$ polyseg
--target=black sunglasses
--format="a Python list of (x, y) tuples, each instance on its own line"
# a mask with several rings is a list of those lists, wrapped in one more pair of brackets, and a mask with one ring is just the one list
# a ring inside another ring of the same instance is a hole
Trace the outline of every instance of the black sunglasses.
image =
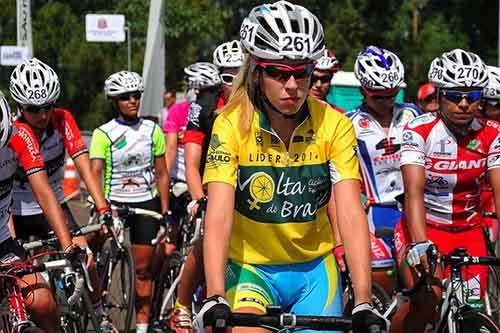
[(450, 90), (442, 90), (441, 93), (447, 99), (452, 102), (457, 104), (461, 102), (464, 98), (466, 99), (468, 103), (472, 103), (476, 102), (480, 100), (482, 96), (482, 92), (481, 90), (477, 90), (466, 92)]
[(54, 107), (54, 104), (47, 104), (49, 105), (37, 106), (32, 105), (22, 106), (22, 108), (23, 110), (29, 113), (33, 113), (34, 114), (48, 112), (52, 111)]
[(322, 83), (326, 83), (330, 82), (333, 76), (331, 75), (317, 76), (313, 74), (311, 78), (311, 81), (313, 84), (319, 81)]
[(396, 97), (397, 93), (397, 91), (395, 94), (389, 95), (372, 95), (371, 97), (375, 100), (380, 101), (390, 99), (394, 99)]
[(491, 106), (496, 108), (500, 109), (500, 100), (490, 99), (484, 99), (485, 102)]
[(135, 100), (139, 100), (141, 98), (142, 94), (139, 92), (133, 92), (129, 93), (126, 93), (118, 96), (118, 99), (121, 101), (128, 101), (132, 96)]

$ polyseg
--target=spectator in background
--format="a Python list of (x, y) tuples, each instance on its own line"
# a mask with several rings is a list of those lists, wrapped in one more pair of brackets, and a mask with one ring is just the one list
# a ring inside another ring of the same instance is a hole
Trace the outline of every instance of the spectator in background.
[[(327, 96), (330, 90), (331, 86), (331, 82), (334, 74), (340, 70), (340, 64), (333, 53), (330, 51), (325, 49), (323, 56), (317, 61), (311, 80), (311, 85), (309, 95), (317, 98), (328, 103)], [(345, 110), (337, 106), (331, 105), (334, 109), (342, 113), (345, 113)]]
[(425, 113), (432, 112), (436, 112), (439, 106), (437, 96), (437, 91), (435, 87), (432, 83), (427, 83), (420, 86), (418, 90), (417, 97), (417, 106)]
[(164, 93), (164, 107), (162, 111), (162, 115), (161, 124), (162, 124), (166, 121), (168, 113), (172, 106), (176, 105), (176, 91), (172, 89), (167, 89)]

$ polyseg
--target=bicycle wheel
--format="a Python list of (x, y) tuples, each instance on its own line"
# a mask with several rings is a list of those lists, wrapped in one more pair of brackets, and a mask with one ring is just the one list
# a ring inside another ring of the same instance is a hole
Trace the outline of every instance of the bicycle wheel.
[[(469, 309), (465, 309), (460, 311), (457, 319), (457, 324), (456, 329), (457, 333), (499, 333), (500, 329), (496, 323), (487, 315), (481, 312)], [(446, 321), (440, 333), (447, 333), (450, 331), (448, 325), (447, 321)]]
[(106, 245), (101, 254), (102, 257), (99, 266), (99, 273), (101, 280), (101, 286), (104, 297), (103, 305), (107, 310), (109, 316), (117, 329), (124, 332), (128, 332), (131, 326), (134, 315), (135, 301), (135, 286), (136, 274), (134, 261), (131, 248), (125, 244), (121, 249), (111, 242)]
[(491, 316), (498, 322), (500, 322), (500, 267), (489, 266), (489, 270), (487, 287), (487, 291), (491, 312)]
[[(372, 304), (374, 308), (380, 313), (384, 313), (391, 301), (391, 299), (382, 287), (376, 283), (372, 283)], [(344, 308), (344, 314), (350, 316), (352, 312), (354, 303), (354, 297), (352, 289), (349, 284), (349, 287), (345, 288), (343, 296)]]
[(27, 328), (22, 330), (21, 332), (24, 333), (45, 333), (45, 331), (37, 327), (29, 327)]
[[(166, 323), (161, 319), (165, 317), (167, 312), (174, 308), (177, 295), (177, 285), (169, 296), (167, 295), (177, 277), (179, 276), (183, 261), (183, 257), (180, 253), (176, 251), (171, 256), (168, 261), (168, 264), (163, 265), (161, 273), (155, 281), (155, 286), (154, 290), (152, 307), (153, 313), (151, 319), (152, 329), (153, 331), (164, 332), (169, 330), (165, 325)], [(163, 307), (166, 313), (161, 313)]]

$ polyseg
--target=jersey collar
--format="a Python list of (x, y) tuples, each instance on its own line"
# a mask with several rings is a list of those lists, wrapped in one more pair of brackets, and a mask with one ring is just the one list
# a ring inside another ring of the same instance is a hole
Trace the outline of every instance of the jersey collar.
[(115, 120), (116, 122), (122, 125), (129, 126), (133, 126), (139, 123), (142, 119), (143, 118), (139, 117), (135, 120), (130, 122), (127, 122), (123, 121), (117, 117)]

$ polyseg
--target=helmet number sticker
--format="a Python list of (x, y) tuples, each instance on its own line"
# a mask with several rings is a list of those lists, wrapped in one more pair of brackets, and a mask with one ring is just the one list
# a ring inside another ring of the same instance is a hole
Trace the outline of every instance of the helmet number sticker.
[(228, 53), (224, 55), (224, 61), (227, 63), (232, 63), (241, 62), (242, 60), (241, 52), (240, 54), (230, 53)]
[(28, 91), (28, 98), (30, 99), (34, 99), (38, 100), (43, 98), (47, 98), (48, 97), (46, 89), (34, 89)]
[(438, 68), (433, 68), (429, 76), (430, 76), (431, 79), (435, 79), (442, 80), (443, 78), (443, 70)]
[(251, 22), (247, 19), (245, 19), (241, 27), (240, 32), (240, 38), (245, 41), (254, 46), (255, 36), (257, 32), (258, 25)]
[(457, 78), (460, 79), (478, 79), (480, 75), (479, 72), (480, 71), (476, 68), (466, 67), (461, 67), (457, 69)]
[(381, 74), (381, 78), (383, 83), (391, 83), (399, 80), (399, 75), (397, 71), (393, 71), (395, 72), (383, 73)]
[(311, 52), (312, 42), (310, 36), (306, 34), (300, 33), (289, 33), (285, 35), (280, 35), (279, 45), (281, 46), (281, 50), (280, 50), (283, 55), (291, 54), (292, 55), (296, 55), (300, 54), (307, 55)]

